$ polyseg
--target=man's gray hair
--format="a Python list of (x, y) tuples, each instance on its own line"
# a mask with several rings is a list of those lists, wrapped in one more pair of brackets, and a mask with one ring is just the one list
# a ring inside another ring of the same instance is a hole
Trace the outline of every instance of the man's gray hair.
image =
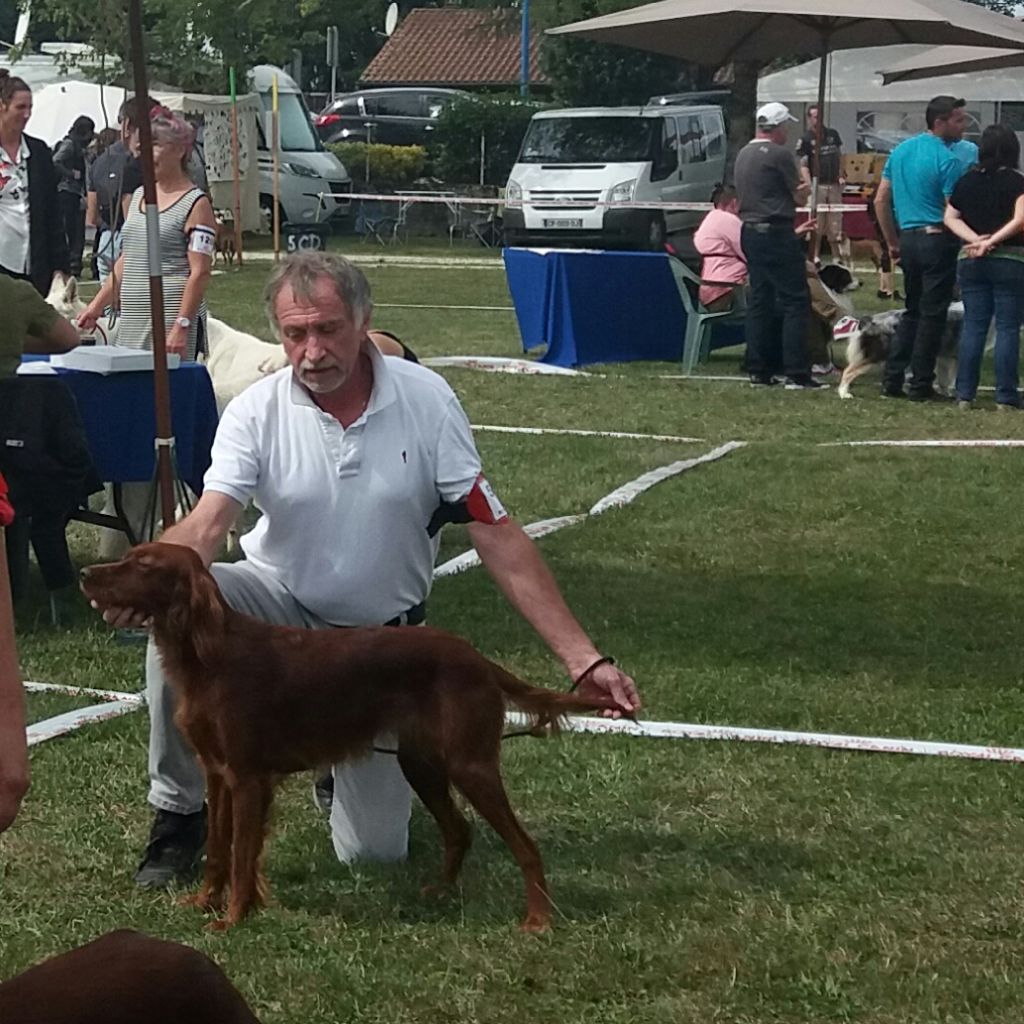
[(264, 290), (265, 309), (271, 328), (277, 333), (279, 326), (276, 314), (276, 302), (280, 293), (287, 285), (297, 298), (307, 302), (311, 300), (317, 284), (324, 278), (332, 282), (339, 297), (346, 305), (355, 319), (365, 323), (372, 309), (372, 298), (369, 283), (361, 270), (343, 257), (321, 252), (290, 254), (275, 267)]

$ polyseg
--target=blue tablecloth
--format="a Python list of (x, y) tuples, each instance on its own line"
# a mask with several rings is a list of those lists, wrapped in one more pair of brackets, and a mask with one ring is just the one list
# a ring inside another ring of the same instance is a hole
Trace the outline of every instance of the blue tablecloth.
[[(103, 374), (58, 368), (57, 373), (69, 386), (78, 404), (96, 469), (103, 480), (118, 483), (151, 481), (155, 462), (154, 440), (156, 433), (153, 374), (149, 371)], [(212, 383), (204, 365), (186, 362), (169, 372), (171, 399), (172, 428), (176, 441), (175, 450), (180, 477), (199, 494), (205, 470), (209, 467), (212, 444), (217, 425), (217, 412)], [(43, 357), (25, 357), (27, 362)]]
[[(664, 253), (526, 249), (505, 248), (504, 259), (509, 287), (518, 320), (524, 352), (541, 345), (548, 346), (541, 362), (563, 366), (643, 360), (677, 361), (681, 358), (686, 316), (671, 258)], [(713, 338), (712, 348), (743, 343), (742, 330), (734, 328)]]

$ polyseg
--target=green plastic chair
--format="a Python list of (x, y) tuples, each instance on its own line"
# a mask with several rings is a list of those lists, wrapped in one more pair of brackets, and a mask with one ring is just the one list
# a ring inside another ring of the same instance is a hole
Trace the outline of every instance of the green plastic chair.
[[(731, 322), (743, 322), (746, 314), (742, 283), (710, 281), (701, 278), (678, 258), (671, 260), (686, 314), (686, 321), (682, 359), (683, 375), (692, 375), (698, 361), (706, 361), (709, 356), (712, 329), (716, 321)], [(736, 300), (730, 309), (716, 312), (709, 311), (699, 302), (699, 288), (702, 284), (732, 288)]]

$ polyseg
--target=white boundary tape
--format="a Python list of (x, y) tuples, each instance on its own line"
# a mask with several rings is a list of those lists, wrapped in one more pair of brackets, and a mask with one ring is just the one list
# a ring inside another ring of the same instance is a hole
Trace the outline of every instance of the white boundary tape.
[(125, 695), (127, 699), (107, 702), (68, 712), (29, 726), (27, 730), (27, 742), (30, 747), (76, 730), (90, 723), (112, 719), (135, 711), (143, 706), (143, 701), (132, 695)]
[(104, 701), (135, 701), (139, 703), (145, 703), (145, 694), (135, 694), (127, 692), (96, 689), (60, 684), (26, 681), (22, 684), (27, 692), (49, 692), (71, 696), (88, 696)]
[(924, 439), (920, 440), (874, 440), (831, 442), (819, 443), (818, 447), (890, 447), (913, 448), (969, 448), (973, 447), (1012, 448), (1024, 447), (1024, 439)]
[[(535, 522), (524, 527), (524, 531), (531, 537), (538, 538), (583, 521), (589, 517), (599, 515), (611, 509), (623, 506), (632, 502), (641, 494), (663, 480), (708, 462), (716, 461), (733, 451), (746, 446), (746, 442), (731, 441), (701, 456), (672, 463), (653, 470), (618, 488), (598, 501), (587, 513), (564, 516)], [(449, 560), (436, 568), (433, 575), (435, 579), (457, 574), (481, 564), (476, 550), (471, 549)]]
[(514, 312), (515, 307), (511, 306), (460, 305), (409, 304), (403, 303), (375, 303), (373, 308), (416, 309), (467, 311), (503, 311)]
[(471, 429), (475, 431), (538, 435), (560, 435), (609, 438), (635, 440), (650, 440), (670, 442), (692, 443), (701, 442), (703, 438), (669, 435), (649, 434), (609, 431), (596, 431), (577, 429), (503, 426), (472, 424)]
[(595, 377), (603, 379), (603, 375), (598, 375), (566, 367), (549, 365), (526, 359), (489, 356), (454, 355), (450, 356), (427, 357), (420, 361), (427, 367), (453, 367), (494, 372), (522, 374), (579, 377)]
[[(691, 739), (790, 744), (865, 752), (917, 755), (1024, 763), (1024, 749), (974, 745), (895, 738), (850, 735), (655, 721), (639, 722), (570, 716), (567, 723), (569, 731), (597, 734), (614, 734), (645, 738)], [(512, 713), (507, 716), (510, 725), (528, 726), (528, 717), (519, 713)]]

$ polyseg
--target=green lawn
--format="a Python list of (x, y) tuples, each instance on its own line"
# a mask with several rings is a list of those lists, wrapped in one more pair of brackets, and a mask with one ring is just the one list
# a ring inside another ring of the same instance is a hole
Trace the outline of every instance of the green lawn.
[[(222, 964), (266, 1024), (521, 1024), (676, 1024), (680, 1022), (1014, 1022), (1020, 1020), (1022, 791), (1019, 766), (759, 745), (569, 736), (556, 741), (515, 740), (503, 759), (511, 796), (544, 853), (559, 917), (549, 937), (523, 938), (513, 926), (522, 908), (521, 880), (504, 846), (481, 824), (459, 893), (439, 904), (419, 896), (440, 858), (436, 829), (417, 807), (408, 865), (339, 867), (303, 777), (290, 780), (279, 795), (268, 861), (273, 907), (224, 937), (203, 931), (201, 918), (164, 896), (136, 892), (130, 878), (146, 836), (144, 714), (136, 713), (33, 748), (33, 788), (17, 827), (0, 840), (0, 978), (114, 927), (129, 926), (198, 946)], [(852, 403), (828, 393), (755, 392), (734, 382), (662, 380), (669, 363), (593, 368), (605, 376), (571, 380), (447, 371), (474, 422), (696, 435), (700, 444), (480, 434), (488, 476), (522, 522), (575, 512), (645, 471), (737, 438), (751, 443), (722, 460), (659, 484), (633, 504), (539, 541), (571, 604), (601, 646), (637, 678), (648, 718), (1024, 746), (1024, 706), (1015, 614), (1024, 599), (1019, 491), (1024, 455), (1020, 450), (906, 450), (823, 448), (818, 443), (861, 438), (1024, 437), (1024, 418), (881, 401), (870, 377)], [(19, 612), (19, 643), (27, 678), (111, 689), (140, 689), (142, 650), (121, 644), (80, 604), (68, 629), (47, 626), (45, 597), (38, 588)], [(437, 582), (430, 621), (467, 636), (488, 654), (541, 685), (563, 686), (558, 667), (479, 568)], [(376, 322), (397, 331), (421, 354), (519, 354), (512, 313), (381, 309)], [(385, 266), (369, 269), (378, 303), (508, 305), (501, 269), (428, 270)], [(257, 298), (266, 264), (215, 278), (210, 308), (232, 324), (266, 334)], [(80, 699), (33, 694), (28, 703), (33, 720), (81, 705)], [(84, 527), (73, 532), (76, 558), (90, 559), (95, 535)], [(467, 548), (463, 529), (448, 529), (442, 558)], [(707, 372), (736, 373), (735, 353), (717, 354)]]

